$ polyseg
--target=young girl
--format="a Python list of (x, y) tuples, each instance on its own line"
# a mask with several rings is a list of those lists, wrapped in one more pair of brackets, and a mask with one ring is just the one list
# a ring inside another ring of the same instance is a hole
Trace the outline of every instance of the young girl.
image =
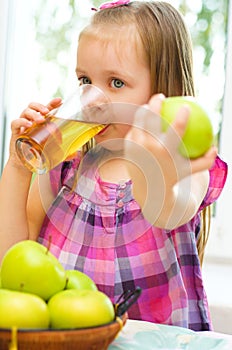
[[(172, 6), (164, 2), (117, 1), (102, 5), (94, 14), (91, 22), (81, 33), (78, 46), (76, 74), (80, 84), (93, 84), (103, 90), (111, 102), (145, 106), (138, 115), (140, 127), (129, 127), (121, 122), (112, 123), (95, 138), (96, 147), (89, 150), (89, 144), (85, 148), (85, 155), (79, 151), (72, 159), (65, 161), (47, 174), (37, 177), (30, 187), (31, 173), (21, 164), (15, 152), (15, 141), (18, 135), (33, 122), (41, 123), (47, 112), (61, 103), (59, 98), (54, 99), (46, 106), (32, 102), (17, 120), (12, 122), (12, 135), (9, 158), (2, 175), (0, 191), (1, 257), (14, 242), (27, 239), (37, 240), (44, 245), (50, 244), (50, 249), (67, 269), (78, 269), (89, 275), (96, 283), (99, 289), (104, 292), (115, 302), (123, 291), (134, 290), (137, 285), (143, 289), (142, 295), (129, 311), (129, 318), (191, 328), (198, 331), (211, 329), (211, 325), (206, 295), (203, 285), (197, 245), (201, 238), (201, 212), (217, 199), (225, 183), (227, 166), (217, 155), (214, 146), (202, 157), (190, 161), (182, 158), (178, 153), (177, 140), (184, 134), (189, 110), (183, 106), (169, 131), (165, 136), (157, 131), (152, 112), (158, 113), (164, 96), (185, 95), (194, 95), (191, 46), (189, 37), (181, 16)], [(125, 154), (114, 148), (121, 140), (126, 140)]]

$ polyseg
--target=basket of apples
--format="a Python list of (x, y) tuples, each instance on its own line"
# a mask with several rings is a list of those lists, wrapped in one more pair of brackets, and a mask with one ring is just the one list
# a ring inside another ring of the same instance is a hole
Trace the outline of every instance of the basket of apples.
[(137, 290), (135, 294), (131, 293), (120, 303), (115, 306), (107, 295), (98, 290), (93, 280), (82, 272), (75, 270), (65, 270), (56, 257), (45, 246), (33, 241), (27, 240), (15, 244), (5, 254), (2, 261), (0, 273), (0, 350), (77, 350), (89, 350), (93, 349), (105, 350), (120, 331), (126, 322), (126, 312), (128, 308), (140, 294), (141, 290)]

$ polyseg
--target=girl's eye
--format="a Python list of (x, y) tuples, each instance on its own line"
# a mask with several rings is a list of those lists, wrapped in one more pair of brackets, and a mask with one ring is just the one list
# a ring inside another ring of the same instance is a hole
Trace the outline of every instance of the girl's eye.
[(119, 89), (123, 87), (125, 84), (119, 79), (113, 79), (111, 83), (112, 87)]
[(91, 80), (87, 77), (82, 77), (78, 79), (80, 83), (80, 85), (91, 84)]

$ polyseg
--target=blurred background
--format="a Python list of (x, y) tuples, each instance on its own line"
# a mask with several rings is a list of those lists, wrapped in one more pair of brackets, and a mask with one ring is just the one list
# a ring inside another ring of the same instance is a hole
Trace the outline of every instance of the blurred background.
[[(45, 104), (53, 97), (58, 96), (64, 97), (74, 90), (78, 84), (75, 74), (76, 54), (78, 34), (87, 23), (92, 14), (91, 7), (98, 7), (102, 1), (92, 0), (72, 0), (66, 1), (56, 0), (0, 0), (0, 150), (0, 175), (7, 160), (11, 120), (19, 116), (22, 110), (32, 101), (38, 101)], [(232, 162), (232, 140), (231, 136), (232, 124), (232, 56), (232, 0), (174, 0), (169, 2), (181, 11), (189, 28), (192, 37), (194, 52), (194, 70), (197, 99), (207, 111), (211, 118), (218, 143), (220, 155), (229, 165), (229, 174), (227, 183), (222, 195), (214, 208), (214, 216), (212, 222), (203, 271), (216, 330), (232, 333), (232, 304), (230, 299), (232, 294), (232, 240), (230, 217), (232, 194), (232, 184), (230, 170), (230, 166)]]

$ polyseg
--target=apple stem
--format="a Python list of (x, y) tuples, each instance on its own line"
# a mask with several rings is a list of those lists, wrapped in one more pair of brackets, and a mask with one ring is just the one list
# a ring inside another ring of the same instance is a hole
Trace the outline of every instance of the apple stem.
[(69, 281), (68, 275), (66, 278), (66, 281), (64, 289), (66, 289)]
[(49, 237), (47, 249), (46, 253), (47, 255), (50, 250), (52, 240), (52, 236), (50, 234)]

